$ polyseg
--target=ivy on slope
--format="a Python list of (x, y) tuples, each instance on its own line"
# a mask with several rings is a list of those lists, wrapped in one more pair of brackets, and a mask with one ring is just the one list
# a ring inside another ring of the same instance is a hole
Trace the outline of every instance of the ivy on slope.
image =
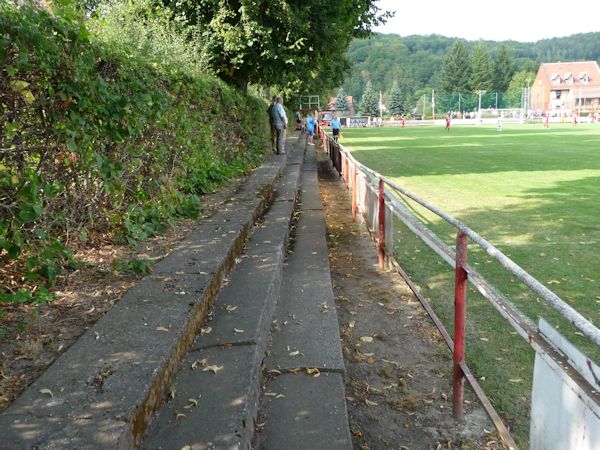
[(138, 53), (128, 51), (127, 44), (100, 40), (73, 11), (67, 8), (51, 13), (24, 6), (19, 7), (0, 1), (0, 222), (0, 302), (48, 301), (48, 290), (62, 271), (77, 264), (70, 249), (74, 243), (84, 241), (92, 234), (103, 233), (133, 244), (162, 231), (169, 220), (178, 216), (195, 217), (201, 210), (201, 196), (233, 176), (246, 172), (264, 157), (266, 133), (264, 103), (230, 88), (216, 79), (162, 59), (160, 66)]

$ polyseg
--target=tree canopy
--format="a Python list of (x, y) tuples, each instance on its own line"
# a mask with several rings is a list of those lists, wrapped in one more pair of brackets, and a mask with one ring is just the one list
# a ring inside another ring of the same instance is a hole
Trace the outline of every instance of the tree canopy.
[[(340, 85), (344, 75), (350, 67), (345, 51), (353, 38), (367, 36), (373, 26), (385, 20), (390, 14), (380, 11), (373, 0), (339, 0), (335, 2), (324, 2), (316, 0), (305, 0), (301, 2), (262, 0), (163, 0), (166, 5), (186, 17), (190, 25), (196, 27), (197, 35), (203, 43), (208, 67), (224, 80), (245, 89), (249, 83), (280, 87), (292, 93), (325, 88), (330, 89)], [(320, 55), (332, 56), (325, 58)]]

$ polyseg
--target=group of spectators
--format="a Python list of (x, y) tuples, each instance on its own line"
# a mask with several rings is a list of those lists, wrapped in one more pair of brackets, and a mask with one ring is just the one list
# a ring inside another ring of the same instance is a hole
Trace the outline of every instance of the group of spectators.
[[(267, 110), (271, 128), (271, 147), (273, 152), (277, 154), (285, 154), (285, 142), (288, 123), (287, 115), (283, 106), (283, 98), (280, 96), (273, 96), (272, 101)], [(305, 120), (299, 111), (295, 113), (296, 129), (306, 131), (308, 138), (308, 143), (313, 144), (314, 135), (317, 122), (313, 112), (309, 113)], [(341, 122), (339, 118), (334, 116), (331, 121), (332, 134), (336, 143), (340, 137)]]

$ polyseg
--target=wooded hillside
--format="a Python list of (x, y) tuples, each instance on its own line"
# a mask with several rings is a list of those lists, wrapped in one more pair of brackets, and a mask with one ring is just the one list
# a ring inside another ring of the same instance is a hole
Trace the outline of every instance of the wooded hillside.
[[(353, 40), (348, 53), (352, 68), (343, 85), (345, 91), (356, 99), (360, 99), (367, 81), (371, 81), (375, 91), (389, 93), (395, 80), (405, 92), (415, 93), (424, 88), (440, 89), (444, 59), (458, 39), (438, 35), (401, 37), (393, 34), (373, 34), (370, 38)], [(497, 42), (493, 41), (463, 41), (467, 49), (471, 54), (477, 43), (483, 42), (492, 60), (496, 58), (502, 46), (507, 49), (513, 72), (536, 72), (541, 62), (550, 62), (584, 60), (593, 60), (600, 61), (600, 33), (585, 33), (566, 37), (541, 40), (534, 43), (527, 43), (512, 41)]]

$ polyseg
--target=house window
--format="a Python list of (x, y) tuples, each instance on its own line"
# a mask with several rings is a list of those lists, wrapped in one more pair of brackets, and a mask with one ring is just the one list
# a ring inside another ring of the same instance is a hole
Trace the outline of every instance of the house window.
[(556, 73), (554, 73), (551, 77), (552, 84), (555, 85), (560, 85), (561, 81), (560, 75)]
[(562, 91), (555, 91), (556, 99), (560, 99), (561, 97)]
[(569, 85), (573, 85), (574, 79), (573, 75), (571, 72), (567, 72), (566, 74), (565, 72), (564, 78), (568, 86)]
[(588, 84), (589, 82), (589, 77), (588, 73), (584, 71), (579, 74), (579, 80), (584, 84)]

